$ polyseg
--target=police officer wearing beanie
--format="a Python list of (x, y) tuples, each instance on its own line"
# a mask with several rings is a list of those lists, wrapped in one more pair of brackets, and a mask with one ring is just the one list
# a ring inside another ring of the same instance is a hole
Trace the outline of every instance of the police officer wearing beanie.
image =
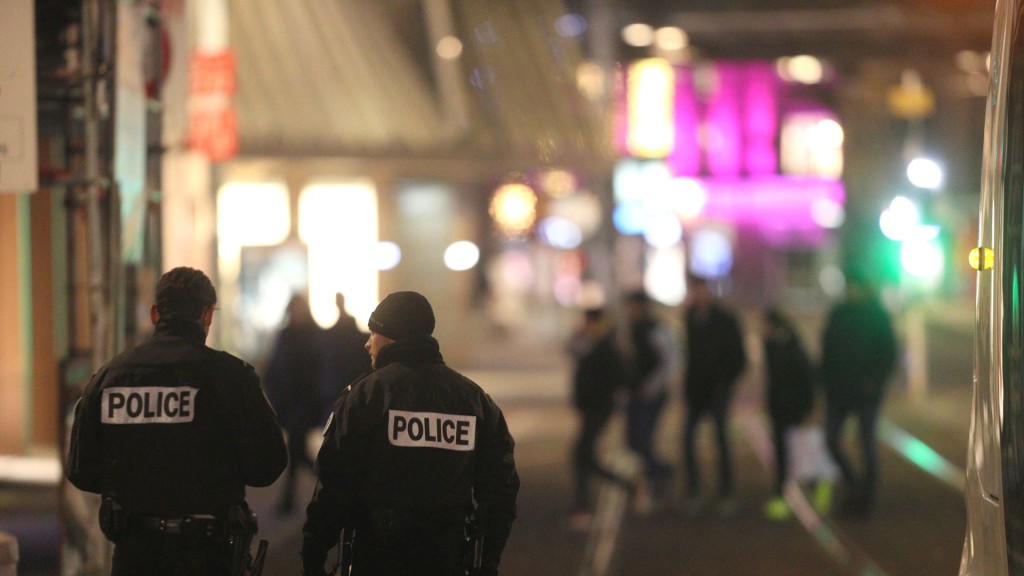
[(166, 272), (158, 282), (151, 317), (156, 331), (148, 341), (117, 356), (94, 374), (77, 405), (65, 472), (72, 484), (85, 491), (104, 495), (99, 521), (104, 534), (115, 544), (112, 575), (173, 575), (226, 576), (240, 573), (248, 559), (248, 540), (255, 531), (254, 520), (245, 503), (245, 486), (268, 486), (276, 480), (288, 463), (283, 435), (252, 367), (230, 354), (205, 346), (215, 307), (217, 295), (208, 277), (199, 270), (181, 267)]
[(365, 347), (370, 355), (373, 371), (342, 392), (326, 428), (317, 461), (318, 484), (307, 511), (302, 550), (303, 575), (322, 576), (329, 550), (339, 544), (339, 533), (355, 534), (350, 547), (344, 546), (354, 576), (379, 575), (495, 575), (515, 516), (519, 480), (513, 456), (514, 443), (500, 409), (477, 384), (445, 365), (437, 341), (431, 336), (436, 322), (427, 298), (415, 292), (395, 292), (382, 300), (369, 319), (370, 336)]

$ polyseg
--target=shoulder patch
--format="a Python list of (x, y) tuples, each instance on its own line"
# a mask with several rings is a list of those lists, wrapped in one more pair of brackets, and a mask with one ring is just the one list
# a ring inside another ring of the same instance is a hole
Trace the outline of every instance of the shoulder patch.
[(476, 417), (469, 415), (455, 415), (439, 413), (389, 410), (388, 427), (388, 439), (390, 444), (394, 446), (420, 448), (438, 448), (457, 451), (475, 451), (475, 436)]

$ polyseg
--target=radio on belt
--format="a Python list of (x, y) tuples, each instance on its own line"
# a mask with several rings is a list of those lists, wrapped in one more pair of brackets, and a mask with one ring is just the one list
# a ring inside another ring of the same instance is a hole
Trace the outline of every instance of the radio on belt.
[(475, 433), (476, 417), (471, 415), (456, 415), (428, 412), (416, 412), (389, 410), (388, 439), (393, 446), (414, 447), (429, 447), (460, 451), (471, 451), (475, 449)]

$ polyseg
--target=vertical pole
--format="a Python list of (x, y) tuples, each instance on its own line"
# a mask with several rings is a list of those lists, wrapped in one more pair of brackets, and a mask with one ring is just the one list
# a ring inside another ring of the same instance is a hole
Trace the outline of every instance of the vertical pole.
[[(609, 111), (614, 101), (614, 78), (616, 58), (615, 41), (615, 4), (610, 0), (595, 0), (590, 7), (588, 37), (592, 59), (601, 70), (603, 84), (600, 97), (596, 100), (591, 120), (600, 123), (600, 133), (605, 135), (606, 141), (611, 141), (608, 119)], [(614, 205), (611, 173), (600, 167), (601, 174), (593, 175), (595, 192), (600, 195), (603, 218), (601, 226), (590, 249), (592, 276), (607, 290), (606, 299), (612, 310), (618, 310), (616, 299), (618, 289), (615, 271), (615, 254), (616, 238), (612, 216)]]
[(100, 0), (83, 0), (82, 11), (83, 57), (82, 61), (84, 109), (84, 179), (86, 183), (86, 200), (89, 250), (87, 259), (89, 271), (90, 317), (92, 328), (91, 354), (93, 369), (97, 368), (107, 359), (106, 342), (107, 325), (106, 314), (105, 266), (101, 201), (100, 146), (100, 116), (98, 90), (100, 83), (98, 76), (100, 52)]

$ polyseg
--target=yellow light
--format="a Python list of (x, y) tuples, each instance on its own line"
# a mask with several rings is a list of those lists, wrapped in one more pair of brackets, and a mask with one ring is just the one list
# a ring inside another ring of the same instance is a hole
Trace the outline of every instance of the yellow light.
[(823, 80), (825, 69), (824, 65), (819, 59), (809, 55), (799, 55), (792, 57), (782, 58), (777, 61), (776, 66), (777, 72), (783, 80), (810, 85), (818, 84)]
[(572, 173), (565, 170), (549, 170), (542, 174), (540, 178), (540, 189), (553, 198), (563, 198), (575, 192), (577, 187), (577, 182), (575, 177)]
[(231, 182), (223, 185), (219, 190), (217, 197), (217, 229), (221, 243), (230, 246), (266, 246), (279, 244), (287, 238), (290, 231), (290, 213), (288, 191), (285, 185), (279, 182), (253, 183)]
[(628, 124), (627, 147), (632, 156), (648, 158), (665, 158), (674, 147), (674, 92), (675, 84), (674, 69), (667, 60), (660, 58), (650, 58), (635, 62), (629, 67), (628, 78)]
[(322, 326), (329, 326), (337, 319), (338, 313), (335, 303), (335, 293), (342, 292), (346, 297), (346, 309), (364, 325), (378, 301), (378, 270), (377, 266), (378, 220), (377, 193), (371, 181), (355, 180), (347, 182), (333, 182), (312, 184), (303, 189), (299, 199), (299, 236), (308, 246), (310, 304), (315, 320)]
[(675, 51), (685, 49), (689, 44), (689, 39), (687, 34), (681, 29), (677, 27), (663, 27), (656, 30), (654, 34), (655, 43), (659, 49), (667, 51)]
[(969, 262), (971, 267), (976, 270), (979, 271), (992, 269), (994, 265), (994, 253), (992, 249), (984, 247), (979, 247), (972, 249), (969, 255)]
[(500, 229), (507, 234), (512, 235), (524, 234), (532, 227), (536, 219), (537, 196), (531, 188), (521, 183), (504, 184), (497, 190), (492, 198), (489, 209), (490, 214)]
[(626, 44), (636, 47), (644, 47), (649, 46), (654, 42), (655, 36), (654, 30), (650, 25), (642, 23), (634, 23), (624, 27), (621, 32), (622, 39)]
[(449, 35), (439, 40), (436, 47), (437, 54), (444, 60), (454, 60), (462, 54), (463, 48), (463, 44), (458, 38)]

